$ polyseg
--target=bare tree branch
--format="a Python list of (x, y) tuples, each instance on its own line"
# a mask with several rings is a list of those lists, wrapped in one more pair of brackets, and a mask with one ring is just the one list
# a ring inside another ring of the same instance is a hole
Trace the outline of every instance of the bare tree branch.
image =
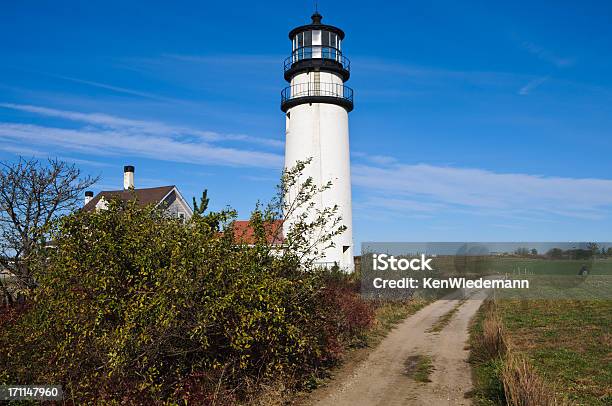
[(81, 172), (76, 166), (56, 159), (50, 159), (46, 162), (20, 157), (17, 162), (0, 162), (0, 266), (9, 270), (25, 288), (31, 288), (33, 284), (29, 267), (37, 248), (45, 245), (46, 231), (48, 225), (54, 220), (79, 208), (81, 204), (81, 196), (85, 190), (98, 181), (98, 177), (93, 178), (90, 176), (82, 177)]

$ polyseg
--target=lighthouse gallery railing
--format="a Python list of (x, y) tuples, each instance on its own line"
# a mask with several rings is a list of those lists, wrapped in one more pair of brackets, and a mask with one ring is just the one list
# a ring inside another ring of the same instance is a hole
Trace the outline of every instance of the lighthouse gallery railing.
[(348, 101), (353, 102), (353, 90), (349, 87), (342, 84), (321, 82), (308, 82), (306, 83), (301, 83), (286, 87), (281, 93), (281, 102), (283, 103), (295, 98), (318, 96), (340, 98)]

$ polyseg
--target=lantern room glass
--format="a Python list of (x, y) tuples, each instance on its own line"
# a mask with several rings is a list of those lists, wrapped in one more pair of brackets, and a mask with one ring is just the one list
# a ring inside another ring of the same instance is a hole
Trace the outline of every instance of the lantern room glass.
[(324, 30), (311, 30), (309, 31), (303, 31), (299, 33), (293, 38), (292, 42), (293, 58), (295, 62), (305, 59), (328, 59), (340, 61), (341, 51), (341, 40), (337, 34), (333, 32)]

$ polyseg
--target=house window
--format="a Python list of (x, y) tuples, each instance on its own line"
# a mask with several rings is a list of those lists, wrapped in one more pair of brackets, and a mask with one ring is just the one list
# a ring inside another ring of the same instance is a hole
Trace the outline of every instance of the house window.
[(186, 220), (185, 213), (183, 212), (178, 212), (178, 217), (181, 221), (181, 222), (185, 223), (185, 218)]

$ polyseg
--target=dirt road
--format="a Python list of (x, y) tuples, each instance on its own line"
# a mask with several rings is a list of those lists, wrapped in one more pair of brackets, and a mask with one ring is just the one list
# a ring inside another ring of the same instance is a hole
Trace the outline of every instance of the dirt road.
[[(466, 362), (469, 352), (466, 348), (468, 337), (468, 327), (470, 320), (477, 310), (486, 296), (485, 292), (475, 292), (467, 301), (449, 300), (439, 300), (424, 308), (397, 326), (363, 362), (344, 375), (338, 374), (339, 378), (317, 392), (311, 400), (311, 404), (324, 406), (422, 405), (432, 406), (443, 405), (471, 405), (470, 400), (465, 398), (465, 393), (471, 389), (470, 365)], [(422, 383), (416, 381), (412, 375), (413, 361), (419, 356), (430, 356), (434, 369), (429, 378), (432, 382)], [(437, 322), (440, 332), (428, 332)], [(439, 325), (445, 314), (448, 324)]]

